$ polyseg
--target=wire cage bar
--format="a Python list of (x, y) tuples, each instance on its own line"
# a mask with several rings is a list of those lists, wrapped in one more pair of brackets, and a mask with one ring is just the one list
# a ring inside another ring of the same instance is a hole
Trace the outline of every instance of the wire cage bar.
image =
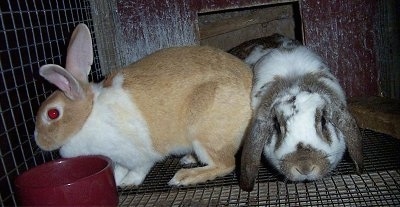
[(180, 166), (178, 158), (171, 157), (154, 167), (141, 186), (134, 188), (120, 188), (120, 206), (149, 206), (162, 204), (166, 206), (255, 206), (395, 206), (400, 205), (400, 157), (397, 152), (400, 146), (400, 141), (387, 135), (368, 130), (362, 130), (363, 134), (365, 166), (364, 173), (360, 175), (356, 174), (352, 163), (348, 155), (330, 175), (320, 180), (313, 182), (291, 182), (284, 179), (264, 160), (260, 169), (254, 191), (249, 193), (241, 190), (238, 185), (238, 178), (236, 173), (202, 184), (187, 187), (171, 188), (167, 184), (179, 168), (191, 166)]
[[(16, 204), (12, 187), (15, 176), (32, 167), (57, 157), (57, 153), (43, 153), (36, 145), (33, 139), (35, 116), (41, 102), (56, 88), (39, 77), (38, 70), (40, 66), (49, 63), (63, 65), (65, 61), (65, 55), (68, 37), (76, 24), (83, 22), (92, 27), (89, 1), (76, 0), (62, 1), (20, 1), (6, 0), (0, 2), (0, 49), (1, 57), (0, 66), (1, 70), (0, 99), (1, 121), (0, 158), (1, 162), (0, 185), (1, 205), (9, 205)], [(90, 77), (94, 81), (102, 78), (97, 54)], [(96, 44), (94, 43), (96, 53)]]

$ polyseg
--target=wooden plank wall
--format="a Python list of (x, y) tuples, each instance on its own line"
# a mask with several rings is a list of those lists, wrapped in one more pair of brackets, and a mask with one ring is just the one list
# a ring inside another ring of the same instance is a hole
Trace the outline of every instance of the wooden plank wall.
[(384, 97), (388, 97), (400, 100), (400, 0), (384, 0), (378, 2), (378, 21), (377, 25), (379, 25), (378, 29), (377, 42), (378, 42), (377, 46), (378, 56), (377, 61), (380, 69), (379, 73), (380, 81), (381, 93)]
[(249, 40), (267, 36), (277, 33), (284, 35), (291, 38), (296, 38), (296, 27), (295, 14), (292, 12), (295, 10), (293, 4), (281, 4), (279, 5), (258, 7), (236, 10), (232, 10), (208, 13), (202, 13), (198, 15), (198, 22), (200, 38), (200, 45), (208, 45), (220, 48), (224, 50), (228, 50), (236, 46), (241, 43)]
[[(378, 71), (376, 60), (374, 20), (376, 13), (376, 1), (352, 0), (333, 0), (329, 1), (321, 0), (299, 0), (302, 17), (304, 42), (318, 52), (329, 64), (350, 97), (378, 95)], [(265, 0), (194, 0), (190, 1), (184, 0), (160, 0), (156, 1), (138, 0), (134, 1), (124, 0), (114, 0), (116, 4), (114, 15), (118, 21), (117, 50), (122, 65), (132, 62), (156, 50), (170, 46), (193, 45), (199, 43), (197, 20), (197, 13), (230, 9), (293, 1)]]
[(303, 0), (301, 5), (304, 33), (304, 43), (312, 48), (325, 58), (336, 76), (338, 77), (348, 96), (352, 97), (359, 96), (378, 95), (378, 69), (377, 67), (375, 43), (376, 34), (374, 22), (377, 9), (377, 1), (351, 0), (332, 0), (328, 1), (322, 0)]

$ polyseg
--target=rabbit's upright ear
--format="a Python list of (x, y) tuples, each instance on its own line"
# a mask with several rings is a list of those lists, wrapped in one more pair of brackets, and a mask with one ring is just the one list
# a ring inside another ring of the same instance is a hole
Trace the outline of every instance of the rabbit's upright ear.
[(73, 75), (63, 68), (61, 66), (52, 64), (49, 64), (42, 66), (39, 71), (39, 74), (51, 83), (57, 86), (69, 99), (73, 100), (77, 100), (83, 98), (85, 95), (84, 90), (83, 90), (81, 85), (77, 79), (75, 79)]
[(92, 40), (90, 34), (88, 27), (84, 24), (79, 24), (74, 30), (71, 37), (69, 45), (67, 50), (66, 65), (66, 69), (78, 80), (82, 82), (88, 82), (88, 75), (90, 71), (93, 60)]
[(334, 123), (344, 135), (346, 144), (350, 155), (355, 165), (356, 169), (358, 173), (362, 173), (363, 167), (363, 149), (362, 136), (359, 128), (354, 118), (343, 104), (336, 109), (334, 111), (334, 115), (333, 120)]
[(58, 87), (66, 96), (72, 100), (82, 99), (85, 95), (81, 85), (81, 83), (88, 83), (88, 79), (87, 77), (92, 65), (93, 60), (92, 43), (90, 34), (89, 30), (85, 24), (79, 24), (75, 29), (71, 37), (67, 52), (66, 65), (65, 69), (60, 66), (52, 64), (48, 64), (41, 67), (39, 71), (40, 75), (50, 82)]
[(241, 159), (240, 187), (244, 190), (249, 192), (253, 190), (259, 167), (263, 149), (269, 136), (272, 136), (273, 130), (273, 124), (269, 122), (269, 117), (256, 117), (251, 121), (250, 126), (244, 139), (242, 154)]

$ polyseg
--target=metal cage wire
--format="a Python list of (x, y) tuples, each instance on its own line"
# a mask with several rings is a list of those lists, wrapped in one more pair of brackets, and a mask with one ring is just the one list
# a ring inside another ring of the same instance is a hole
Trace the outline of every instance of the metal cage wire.
[[(57, 153), (43, 153), (36, 145), (32, 139), (36, 112), (41, 102), (54, 90), (53, 86), (39, 77), (38, 72), (39, 67), (47, 63), (64, 65), (67, 42), (71, 32), (77, 23), (84, 22), (91, 27), (91, 19), (89, 2), (80, 0), (58, 1), (21, 1), (5, 0), (0, 2), (0, 44), (1, 60), (0, 65), (1, 69), (0, 100), (1, 120), (0, 159), (1, 163), (0, 186), (1, 205), (16, 205), (12, 187), (15, 176), (32, 167), (57, 157)], [(96, 80), (101, 78), (99, 62), (96, 57), (90, 78)]]
[[(1, 165), (0, 178), (0, 197), (2, 206), (17, 205), (13, 189), (13, 180), (20, 173), (49, 160), (57, 158), (58, 153), (46, 153), (39, 150), (32, 138), (34, 128), (35, 114), (40, 104), (55, 88), (38, 76), (38, 68), (47, 63), (64, 65), (66, 49), (71, 32), (78, 23), (85, 22), (93, 32), (93, 26), (89, 1), (79, 0), (51, 1), (35, 1), (5, 0), (0, 2), (0, 52), (1, 58), (0, 65), (1, 69), (0, 98), (1, 121), (0, 158)], [(156, 164), (141, 186), (130, 188), (119, 188), (120, 206), (139, 206), (154, 205), (168, 206), (172, 205), (187, 206), (251, 206), (255, 205), (314, 206), (396, 206), (400, 205), (400, 157), (398, 153), (400, 142), (392, 137), (367, 130), (363, 130), (365, 149), (365, 173), (359, 176), (355, 174), (352, 163), (348, 158), (343, 160), (335, 171), (329, 176), (316, 182), (298, 183), (293, 183), (285, 181), (264, 162), (259, 172), (255, 190), (249, 193), (240, 190), (236, 173), (202, 184), (186, 187), (174, 188), (166, 185), (178, 169), (191, 166), (180, 166), (178, 158), (171, 157), (160, 163)], [(95, 34), (92, 33), (95, 56), (90, 79), (96, 81), (102, 79), (96, 45)]]
[(398, 153), (400, 142), (395, 138), (368, 130), (362, 130), (363, 134), (365, 166), (363, 174), (357, 175), (350, 159), (347, 155), (335, 170), (328, 176), (323, 179), (313, 182), (289, 182), (283, 178), (264, 160), (259, 171), (255, 189), (250, 193), (240, 190), (236, 173), (231, 174), (206, 183), (188, 187), (172, 188), (167, 185), (168, 181), (172, 178), (175, 172), (181, 168), (191, 166), (180, 166), (178, 158), (171, 157), (161, 163), (156, 164), (141, 186), (133, 188), (120, 188), (120, 206), (146, 206), (159, 205), (172, 206), (176, 205), (182, 206), (281, 206), (400, 206), (400, 157)]

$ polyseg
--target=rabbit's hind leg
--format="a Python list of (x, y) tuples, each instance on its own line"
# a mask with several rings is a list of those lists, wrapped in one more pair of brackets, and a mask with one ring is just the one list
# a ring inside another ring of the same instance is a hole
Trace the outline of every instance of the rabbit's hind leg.
[(226, 154), (225, 155), (216, 155), (216, 153), (208, 153), (202, 150), (197, 150), (196, 154), (201, 162), (208, 165), (200, 167), (180, 169), (169, 182), (169, 185), (178, 186), (183, 186), (205, 182), (209, 180), (214, 180), (215, 178), (224, 176), (232, 172), (235, 168), (235, 162), (234, 153), (227, 153), (231, 155), (226, 157), (227, 154), (220, 151), (220, 153)]

